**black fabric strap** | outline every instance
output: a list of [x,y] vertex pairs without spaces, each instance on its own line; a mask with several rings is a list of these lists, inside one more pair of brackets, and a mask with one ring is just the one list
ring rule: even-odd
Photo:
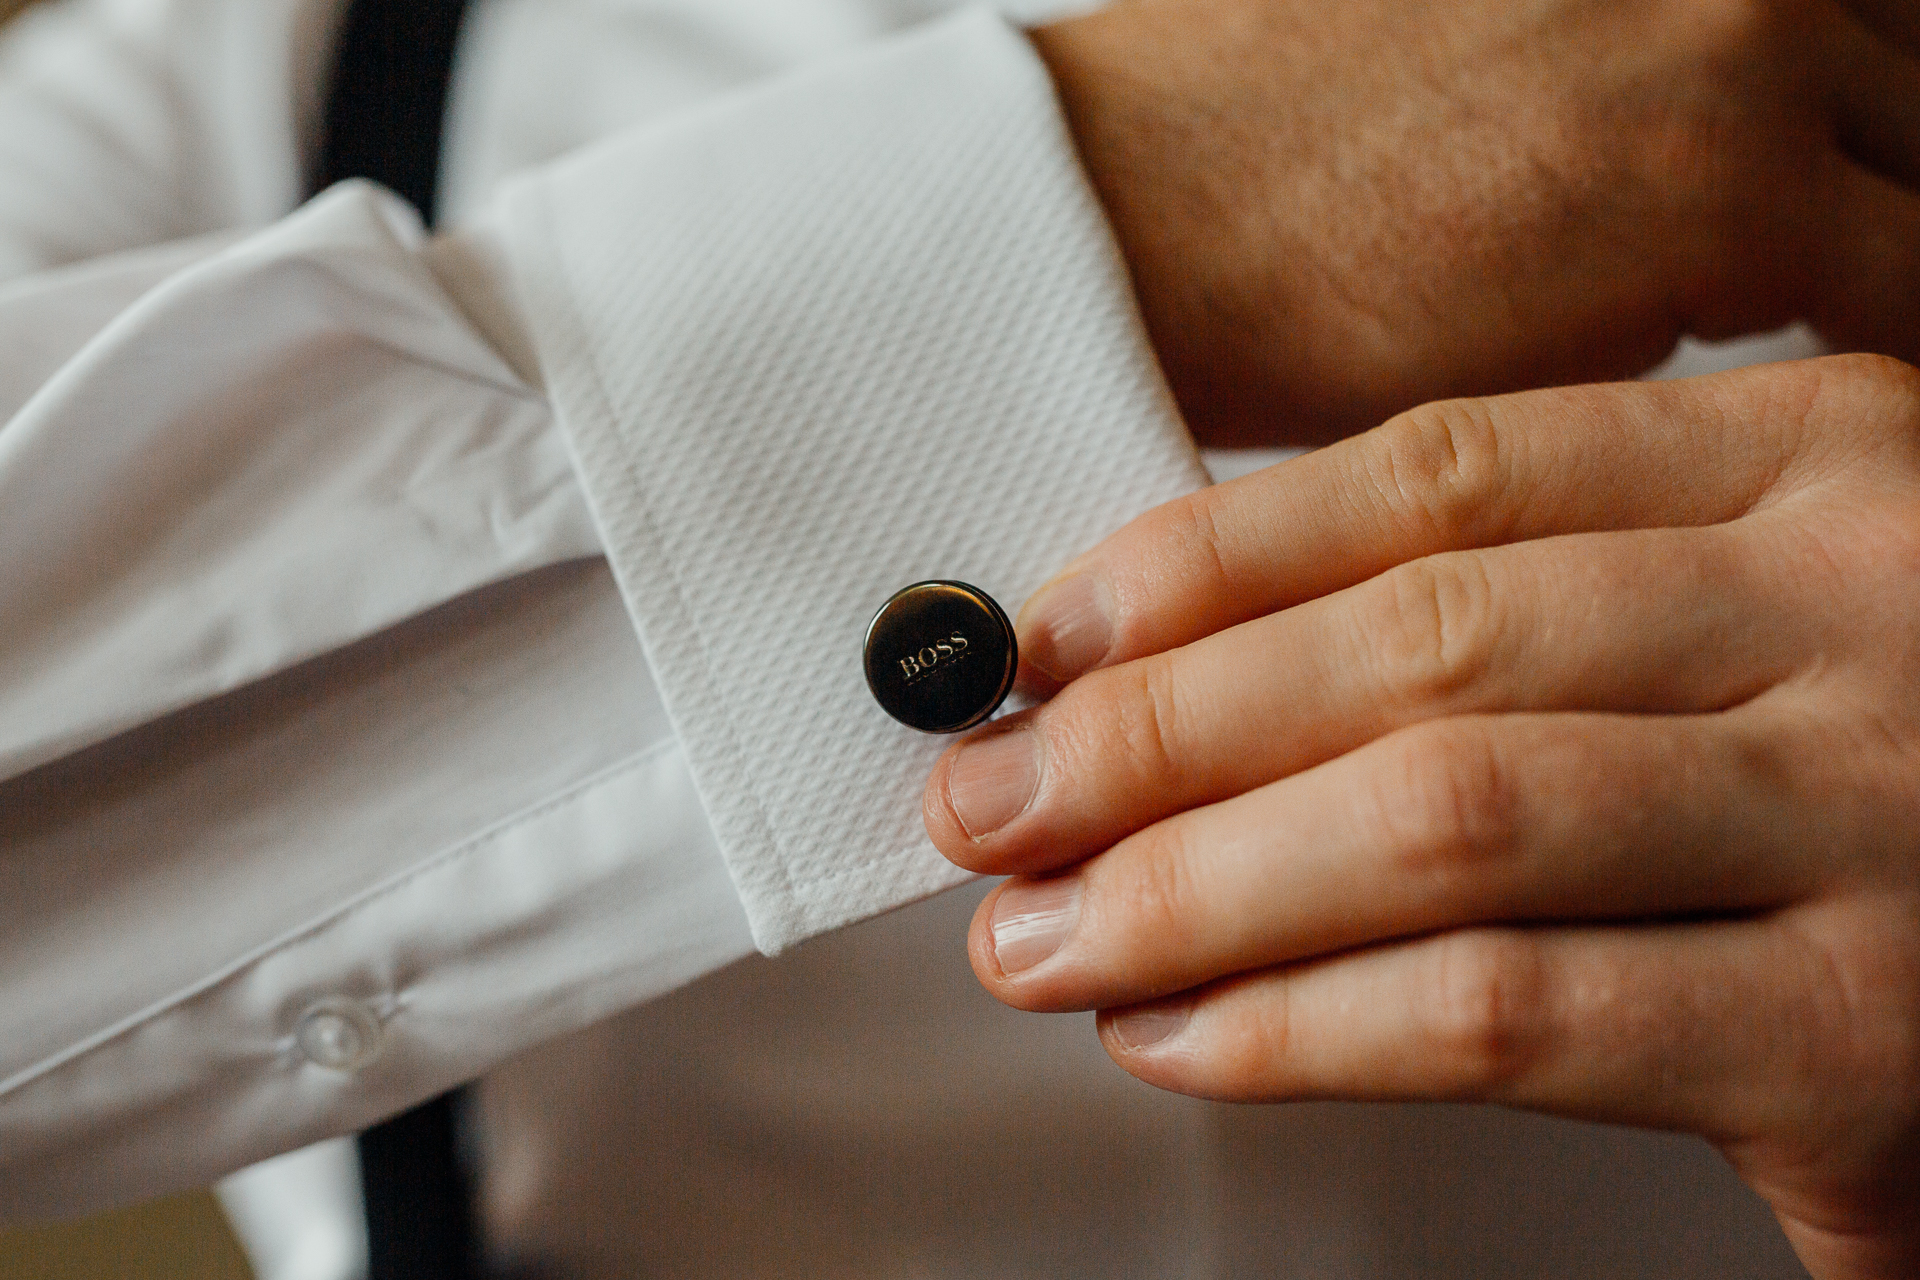
[[364,177],[381,183],[411,202],[430,225],[434,221],[444,116],[458,34],[467,0],[351,0],[337,43],[314,191],[350,177]]
[[[429,226],[435,221],[443,122],[458,34],[467,0],[351,0],[337,43],[313,192],[353,176],[377,181],[411,202]],[[460,1094],[445,1094],[358,1136],[370,1249],[369,1280],[471,1280],[480,1273],[480,1259],[470,1186],[459,1157]]]
[[358,1143],[369,1244],[369,1280],[469,1280],[479,1274],[480,1260],[469,1181],[459,1158],[459,1124],[463,1094],[451,1092],[361,1133]]

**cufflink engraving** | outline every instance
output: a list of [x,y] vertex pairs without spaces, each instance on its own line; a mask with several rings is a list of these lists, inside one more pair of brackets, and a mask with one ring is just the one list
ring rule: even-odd
[[985,721],[1002,703],[1013,685],[1019,659],[1012,623],[988,594],[962,582],[936,580],[913,584],[896,593],[879,609],[867,631],[864,655],[866,679],[875,699],[888,714],[913,728],[930,733],[956,733]]

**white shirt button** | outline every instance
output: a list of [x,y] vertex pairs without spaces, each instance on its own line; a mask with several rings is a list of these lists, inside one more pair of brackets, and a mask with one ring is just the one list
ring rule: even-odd
[[316,1066],[339,1071],[357,1071],[376,1058],[381,1045],[382,1029],[379,1018],[362,1002],[344,998],[329,998],[315,1003],[302,1014],[295,1028],[295,1041],[301,1053]]

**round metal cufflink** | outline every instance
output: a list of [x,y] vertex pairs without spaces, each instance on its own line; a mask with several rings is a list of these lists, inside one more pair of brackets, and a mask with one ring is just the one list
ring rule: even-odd
[[961,582],[936,580],[913,584],[896,593],[878,610],[867,631],[864,653],[865,674],[871,692],[886,712],[908,726],[929,733],[956,733],[980,724],[1001,705],[1014,683],[1019,657],[1013,626],[1000,606],[982,590]]

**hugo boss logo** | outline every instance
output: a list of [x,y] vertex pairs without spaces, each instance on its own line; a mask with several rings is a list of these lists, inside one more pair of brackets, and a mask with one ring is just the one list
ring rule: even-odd
[[965,659],[972,645],[961,631],[956,631],[950,635],[897,660],[908,684],[937,671],[951,671],[955,662]]
[[923,732],[956,733],[981,723],[999,707],[1012,687],[1019,662],[1012,622],[987,593],[962,582],[936,580],[912,584],[889,598],[869,624],[863,657],[867,682],[880,706],[896,719]]

